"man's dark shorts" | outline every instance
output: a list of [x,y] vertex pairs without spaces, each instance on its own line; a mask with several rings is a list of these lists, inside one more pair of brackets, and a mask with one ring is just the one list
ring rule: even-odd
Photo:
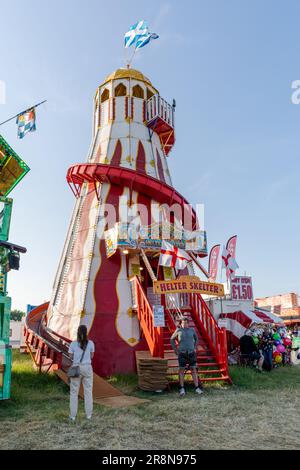
[[251,353],[246,355],[249,359],[254,360],[259,360],[261,356],[259,352],[253,352]]
[[188,364],[190,368],[196,368],[197,366],[197,362],[196,353],[194,352],[189,353],[187,352],[179,352],[178,357],[179,368],[182,369],[184,369]]

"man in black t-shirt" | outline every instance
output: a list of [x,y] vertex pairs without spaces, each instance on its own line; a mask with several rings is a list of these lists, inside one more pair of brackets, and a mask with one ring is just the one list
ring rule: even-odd
[[264,357],[261,355],[256,346],[250,331],[247,331],[240,339],[240,350],[242,355],[250,359],[259,361],[257,362],[258,370],[262,372],[262,366],[264,361]]

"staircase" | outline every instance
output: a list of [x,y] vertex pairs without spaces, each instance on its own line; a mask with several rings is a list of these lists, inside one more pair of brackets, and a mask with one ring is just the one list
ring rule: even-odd
[[[219,328],[214,318],[202,297],[198,294],[188,294],[188,301],[180,313],[189,318],[189,326],[194,328],[199,340],[197,351],[197,363],[199,376],[202,382],[220,381],[224,381],[230,384],[232,383],[229,375],[227,359],[226,330]],[[168,359],[168,375],[170,381],[173,381],[175,375],[178,379],[178,362],[177,357],[171,346],[170,340],[171,336],[176,329],[175,319],[178,314],[175,309],[165,308],[165,314],[166,326],[163,328],[155,328],[153,321],[153,313],[142,287],[137,278],[132,279],[137,313],[140,324],[151,353],[153,357],[162,357]]]

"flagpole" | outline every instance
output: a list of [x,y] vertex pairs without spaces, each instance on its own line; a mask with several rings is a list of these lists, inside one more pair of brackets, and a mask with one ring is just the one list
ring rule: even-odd
[[127,68],[130,68],[132,62],[136,51],[137,49],[136,45],[133,53],[130,59],[127,64]]
[[[221,314],[223,314],[223,299],[221,295],[220,299],[221,305]],[[221,284],[222,282],[223,268],[221,265]]]
[[209,278],[209,274],[206,270],[197,259],[195,255],[193,254],[195,253],[190,252],[189,254],[192,259],[192,260],[198,267],[206,277],[207,279]]
[[11,121],[12,120],[25,113],[37,107],[46,102],[48,101],[46,100],[43,101],[35,105],[30,107],[23,111],[8,119],[0,123],[0,126],[6,123]]

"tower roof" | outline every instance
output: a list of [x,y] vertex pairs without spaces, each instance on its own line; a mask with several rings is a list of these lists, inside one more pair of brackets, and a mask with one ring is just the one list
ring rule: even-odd
[[105,85],[108,82],[112,80],[122,79],[127,78],[125,79],[130,78],[141,81],[151,86],[154,90],[158,92],[149,79],[141,72],[137,70],[130,68],[120,68],[115,71],[105,78],[104,82],[99,86],[101,86]]

